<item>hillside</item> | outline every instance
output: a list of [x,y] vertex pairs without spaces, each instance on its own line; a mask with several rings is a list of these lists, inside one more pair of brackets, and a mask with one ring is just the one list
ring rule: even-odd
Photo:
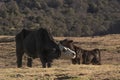
[[41,63],[38,58],[33,61],[33,67],[31,68],[26,67],[26,61],[27,59],[24,55],[23,60],[23,67],[19,69],[17,68],[16,67],[16,62],[15,47],[14,36],[0,36],[0,75],[0,80],[39,80],[119,80],[120,78],[120,39],[120,35],[115,35],[115,34],[113,35],[100,36],[92,37],[53,37],[57,40],[61,40],[66,38],[74,40],[75,42],[74,44],[81,47],[85,49],[89,49],[98,48],[101,50],[101,55],[102,65],[82,65],[84,64],[76,65],[72,65],[70,60],[62,59],[55,60],[53,63],[52,68],[47,68],[45,69],[41,68]]
[[36,29],[40,27],[44,27],[50,30],[53,35],[56,36],[92,36],[96,35],[113,34],[113,33],[116,34],[120,33],[120,0],[0,0],[0,34],[9,35],[14,35],[23,28],[34,29]]

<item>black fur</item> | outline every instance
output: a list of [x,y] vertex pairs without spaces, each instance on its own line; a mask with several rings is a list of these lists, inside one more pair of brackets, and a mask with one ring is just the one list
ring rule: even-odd
[[47,65],[47,67],[51,67],[51,62],[52,64],[53,59],[59,58],[61,54],[59,47],[54,41],[53,37],[51,35],[46,29],[42,28],[38,29],[40,30],[36,30],[32,31],[24,29],[19,33],[16,36],[16,51],[17,63],[17,67],[22,67],[22,57],[24,54],[25,52],[28,55],[27,64],[28,67],[32,67],[32,59],[39,58],[40,58],[42,65],[42,66],[44,69]]

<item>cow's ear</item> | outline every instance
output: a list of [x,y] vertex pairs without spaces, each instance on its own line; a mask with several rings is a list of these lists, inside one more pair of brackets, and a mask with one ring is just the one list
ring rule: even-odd
[[69,40],[67,39],[62,40],[65,42],[66,42]]
[[68,40],[66,39],[59,41],[61,44],[68,42]]

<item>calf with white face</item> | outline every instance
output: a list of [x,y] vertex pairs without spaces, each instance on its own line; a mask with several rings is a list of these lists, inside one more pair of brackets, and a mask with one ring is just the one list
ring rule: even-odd
[[59,43],[59,47],[61,51],[61,57],[59,58],[64,59],[73,59],[77,56],[76,55],[75,51],[71,50],[71,49],[64,46]]

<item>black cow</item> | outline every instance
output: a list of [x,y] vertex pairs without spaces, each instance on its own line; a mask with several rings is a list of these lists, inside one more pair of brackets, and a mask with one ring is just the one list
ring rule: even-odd
[[56,59],[60,57],[61,53],[60,48],[59,50],[59,45],[55,43],[54,39],[53,38],[49,32],[45,29],[44,28],[40,28],[40,29],[32,31],[24,29],[21,32],[17,34],[15,38],[16,38],[16,51],[17,63],[17,67],[22,67],[22,57],[24,54],[25,53],[26,53],[28,57],[27,60],[27,65],[28,67],[32,67],[32,59],[39,58],[40,58],[42,65],[42,66],[44,69],[47,65],[47,67],[51,67],[51,62],[52,64],[53,59]]

